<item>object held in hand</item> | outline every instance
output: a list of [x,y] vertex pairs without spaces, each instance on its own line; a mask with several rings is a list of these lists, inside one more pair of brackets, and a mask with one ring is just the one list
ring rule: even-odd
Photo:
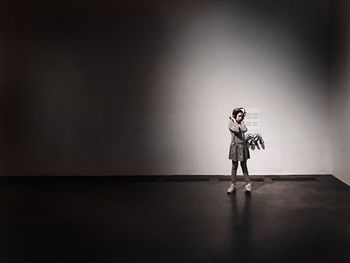
[[246,136],[246,142],[251,149],[254,150],[255,150],[256,147],[259,151],[260,150],[259,143],[261,147],[263,149],[265,149],[265,144],[261,134],[257,133],[253,134],[248,133]]

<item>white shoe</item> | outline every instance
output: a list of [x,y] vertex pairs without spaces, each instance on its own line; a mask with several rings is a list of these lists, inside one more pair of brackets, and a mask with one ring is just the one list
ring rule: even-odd
[[251,192],[252,188],[252,187],[251,183],[249,183],[245,186],[245,190],[248,192]]
[[228,194],[230,194],[234,192],[235,190],[236,192],[236,186],[233,184],[231,184],[231,185],[227,191]]

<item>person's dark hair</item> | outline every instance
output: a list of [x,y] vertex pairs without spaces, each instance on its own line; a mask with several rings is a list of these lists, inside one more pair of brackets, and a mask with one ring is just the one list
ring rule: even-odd
[[238,113],[243,113],[245,116],[245,112],[244,108],[235,108],[232,113],[232,115],[235,119],[237,117]]

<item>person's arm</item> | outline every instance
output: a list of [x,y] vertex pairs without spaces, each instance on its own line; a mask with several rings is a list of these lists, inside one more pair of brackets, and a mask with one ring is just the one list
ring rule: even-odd
[[228,124],[228,127],[230,131],[235,132],[240,132],[239,128],[240,128],[238,123],[233,121],[230,117],[230,120]]
[[245,121],[241,121],[240,127],[242,132],[247,132],[248,129],[247,128],[244,122]]

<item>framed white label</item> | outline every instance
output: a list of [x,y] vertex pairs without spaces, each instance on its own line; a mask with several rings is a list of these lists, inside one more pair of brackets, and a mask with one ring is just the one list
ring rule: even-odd
[[258,108],[246,108],[246,111],[247,113],[244,121],[247,127],[249,133],[250,132],[261,132],[261,116],[260,109]]

